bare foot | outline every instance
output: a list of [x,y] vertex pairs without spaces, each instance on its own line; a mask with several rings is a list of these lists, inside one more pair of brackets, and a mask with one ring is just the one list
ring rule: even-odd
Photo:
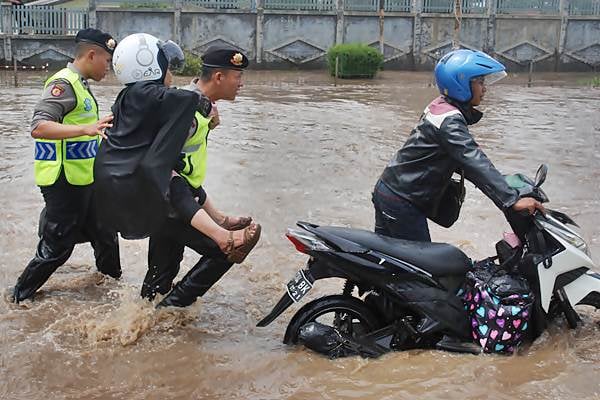
[[248,226],[252,223],[252,217],[225,216],[219,225],[225,229],[230,230],[236,231],[244,228]]

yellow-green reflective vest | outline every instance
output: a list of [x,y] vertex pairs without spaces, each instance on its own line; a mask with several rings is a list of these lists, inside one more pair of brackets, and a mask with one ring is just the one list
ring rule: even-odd
[[193,188],[199,188],[202,184],[206,175],[207,159],[207,139],[209,131],[209,126],[210,118],[204,118],[199,112],[195,112],[195,118],[197,127],[194,133],[186,141],[182,150],[184,154],[185,167],[180,173],[188,182]]
[[[99,143],[99,137],[85,135],[61,140],[35,139],[35,155],[34,168],[36,185],[45,186],[54,184],[63,168],[67,180],[70,184],[79,186],[93,184],[93,165]],[[68,68],[64,68],[48,79],[45,84],[45,88],[53,81],[60,79],[68,81],[73,89],[76,97],[76,107],[64,116],[62,123],[68,125],[85,125],[94,123],[99,120],[97,103],[94,97],[83,85],[77,73]]]

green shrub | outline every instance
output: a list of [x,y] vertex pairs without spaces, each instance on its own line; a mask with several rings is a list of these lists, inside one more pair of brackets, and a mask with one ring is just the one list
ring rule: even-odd
[[178,75],[189,76],[199,76],[201,72],[202,66],[202,62],[201,58],[188,51],[184,51],[185,55],[185,59],[184,66],[182,70]]
[[329,72],[333,77],[335,74],[336,57],[339,57],[338,73],[338,77],[343,78],[373,78],[382,65],[384,57],[378,50],[365,44],[357,43],[335,45],[329,49],[327,57]]
[[591,78],[583,78],[579,79],[576,81],[578,85],[594,88],[600,88],[600,76],[595,76]]

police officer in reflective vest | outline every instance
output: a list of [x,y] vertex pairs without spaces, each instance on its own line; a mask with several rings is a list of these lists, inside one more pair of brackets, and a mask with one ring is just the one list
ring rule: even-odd
[[[242,84],[242,70],[248,66],[248,58],[237,50],[228,47],[212,46],[203,55],[202,75],[185,88],[197,92],[201,95],[200,105],[184,146],[178,173],[172,180],[170,187],[170,201],[176,215],[168,218],[163,227],[150,236],[148,261],[149,268],[143,283],[141,296],[152,300],[156,293],[167,294],[158,305],[184,307],[189,305],[202,295],[230,269],[233,263],[241,263],[260,239],[261,226],[253,223],[251,217],[231,217],[225,215],[215,207],[202,187],[206,173],[208,134],[220,121],[213,103],[219,100],[234,100]],[[178,274],[185,247],[189,247],[203,256],[189,272],[171,289],[172,281]],[[223,240],[219,239],[220,234],[225,235]]]
[[75,60],[46,81],[42,97],[35,107],[30,133],[35,140],[35,157],[34,164],[35,182],[40,187],[45,203],[40,218],[39,233],[40,239],[35,256],[29,263],[17,281],[13,294],[13,301],[19,302],[31,297],[48,280],[52,273],[70,257],[76,243],[90,242],[94,250],[97,268],[102,273],[118,279],[121,275],[118,240],[115,232],[103,226],[95,215],[93,201],[93,166],[96,153],[105,129],[111,127],[112,115],[99,119],[97,103],[89,88],[88,79],[99,81],[104,78],[109,68],[116,42],[111,36],[96,29],[84,29],[76,35]]

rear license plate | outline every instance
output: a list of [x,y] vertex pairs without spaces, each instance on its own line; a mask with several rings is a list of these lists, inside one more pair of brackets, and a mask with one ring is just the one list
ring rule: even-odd
[[292,300],[296,303],[301,300],[304,296],[313,286],[305,275],[303,270],[299,270],[296,274],[294,278],[287,283],[287,290],[288,294]]

